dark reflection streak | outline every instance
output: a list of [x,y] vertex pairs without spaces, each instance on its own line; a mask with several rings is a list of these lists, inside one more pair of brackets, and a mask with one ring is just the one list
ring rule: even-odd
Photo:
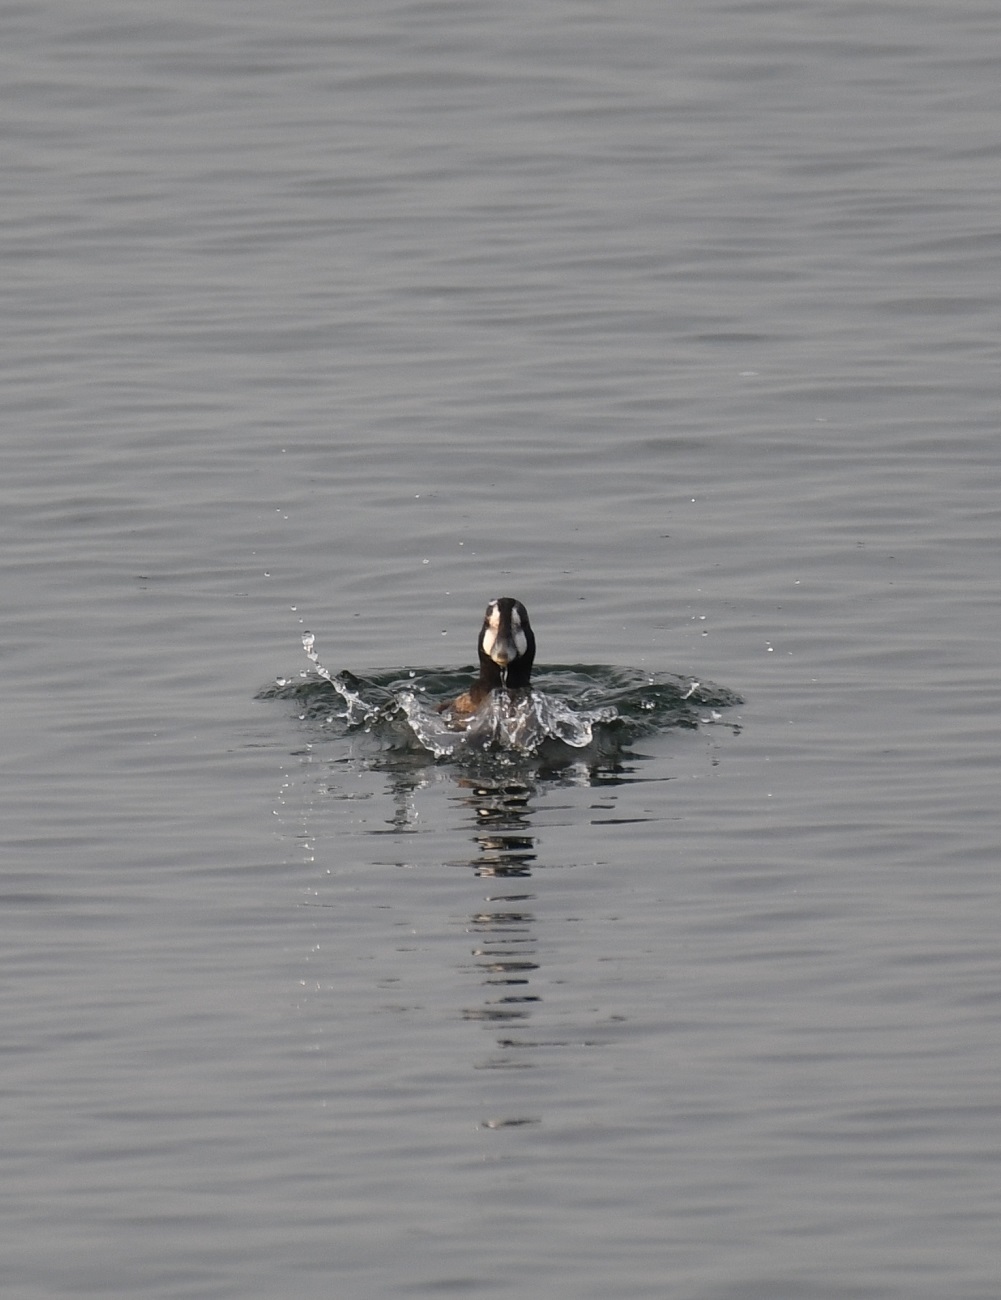
[[[539,1038],[524,1032],[541,997],[531,986],[540,969],[534,913],[527,908],[535,896],[529,893],[499,892],[488,895],[468,919],[467,932],[475,938],[470,969],[478,974],[483,995],[481,1004],[463,1009],[463,1018],[489,1027],[491,1031],[508,1030],[497,1037],[495,1051],[476,1068],[498,1070],[534,1068],[537,1049],[571,1045],[567,1042]],[[485,778],[457,777],[460,798],[470,817],[474,853],[468,858],[451,864],[470,870],[476,878],[504,882],[530,879],[540,866],[533,826],[538,788],[557,788],[566,781],[566,774],[536,769],[531,775],[522,772],[517,779],[502,776]],[[635,781],[634,770],[619,763],[576,769],[571,783],[606,788]],[[613,813],[615,801],[606,794],[603,803],[595,805],[595,812]],[[576,806],[547,803],[547,815]],[[518,1038],[511,1035],[515,1028],[522,1033]]]
[[[523,1025],[541,998],[527,987],[537,969],[534,913],[519,905],[531,901],[532,894],[490,894],[469,919],[468,932],[480,941],[470,950],[474,968],[479,974],[482,988],[489,991],[480,1006],[465,1008],[463,1018],[493,1027]],[[499,783],[460,780],[464,803],[473,815],[475,854],[462,864],[478,878],[500,881],[529,878],[537,861],[535,840],[531,832],[534,786],[518,780]],[[502,1048],[502,1055],[483,1063],[481,1068],[501,1069],[525,1066],[530,1062],[513,1060],[510,1050]]]
[[634,817],[632,818],[592,818],[589,824],[594,825],[618,825],[639,824],[663,820],[663,818],[657,817]]
[[[447,865],[460,866],[478,880],[490,881],[491,892],[481,897],[465,925],[471,940],[467,968],[477,978],[482,995],[477,1004],[461,1009],[462,1019],[482,1025],[495,1037],[490,1051],[473,1066],[479,1070],[528,1070],[541,1063],[538,1049],[579,1045],[578,1038],[550,1039],[530,1033],[529,1023],[542,996],[533,985],[541,968],[535,914],[531,907],[536,895],[525,886],[541,868],[534,829],[539,790],[554,794],[563,786],[605,787],[593,811],[611,813],[616,803],[609,787],[637,781],[635,766],[618,761],[587,765],[577,761],[556,766],[533,763],[513,773],[508,758],[487,770],[456,772],[457,799],[467,816],[471,854]],[[428,782],[428,766],[390,751],[366,765],[390,773],[394,815],[381,827],[369,827],[369,835],[419,834],[422,828],[417,795]],[[497,1128],[539,1122],[539,1117],[514,1114],[484,1119],[484,1128]],[[575,802],[546,801],[546,814],[580,811]]]

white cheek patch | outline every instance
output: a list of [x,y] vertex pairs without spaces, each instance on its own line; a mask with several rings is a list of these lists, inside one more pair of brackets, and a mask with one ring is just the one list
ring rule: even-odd
[[520,615],[517,609],[512,610],[511,624],[512,636],[518,657],[524,656],[527,651],[528,645],[527,638],[522,625]]
[[499,630],[501,617],[499,608],[496,602],[492,602],[487,611],[487,626],[484,631],[482,639],[482,647],[487,656],[491,658],[496,643]]

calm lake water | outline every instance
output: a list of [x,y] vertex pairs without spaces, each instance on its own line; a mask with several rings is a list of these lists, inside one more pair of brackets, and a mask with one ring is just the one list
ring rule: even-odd
[[[1001,126],[998,10],[981,0],[618,1],[286,0],[55,0],[3,7],[2,494],[5,701],[2,834],[3,1282],[4,1300],[477,1296],[590,1300],[996,1300],[1001,1263],[1001,1022],[998,605]],[[514,594],[531,609],[542,665],[600,665],[712,682],[742,698],[691,726],[661,725],[603,761],[462,763],[398,754],[270,687],[309,668],[300,639],[310,629],[328,668],[427,674],[471,664],[486,600]]]

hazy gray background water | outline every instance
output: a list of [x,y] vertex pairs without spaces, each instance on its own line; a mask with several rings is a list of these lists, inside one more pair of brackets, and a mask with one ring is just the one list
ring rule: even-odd
[[[57,0],[2,6],[3,565],[2,1268],[4,1297],[377,1297],[437,1295],[710,1300],[994,1300],[1001,1274],[998,639],[1000,120],[998,8],[981,0],[348,2]],[[534,614],[542,662],[608,662],[712,678],[747,700],[719,724],[655,737],[601,784],[580,770],[515,793],[479,794],[446,765],[395,773],[258,690],[299,667],[305,626],[331,668],[469,663],[486,599],[517,594]]]

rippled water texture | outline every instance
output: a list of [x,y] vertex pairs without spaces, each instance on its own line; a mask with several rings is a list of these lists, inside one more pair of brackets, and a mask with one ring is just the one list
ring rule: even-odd
[[[593,1300],[996,1300],[1001,1209],[998,646],[999,177],[998,12],[982,0],[702,0],[335,0],[52,0],[0,10],[4,145],[0,506],[4,692],[0,992],[3,1061],[2,1300],[311,1300],[475,1296]],[[539,639],[532,696],[496,698],[470,729],[454,728],[436,705],[468,684],[485,602],[515,591]]]

